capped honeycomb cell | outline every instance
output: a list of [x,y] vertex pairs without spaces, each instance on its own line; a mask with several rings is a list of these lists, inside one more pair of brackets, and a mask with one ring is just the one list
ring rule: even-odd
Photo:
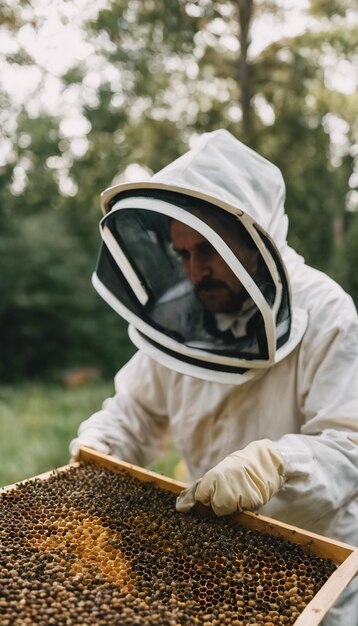
[[82,626],[155,625],[255,626],[292,625],[304,608],[337,567],[331,561],[306,552],[301,546],[267,534],[244,528],[228,518],[204,518],[194,511],[185,516],[175,511],[175,495],[149,482],[143,482],[123,472],[116,472],[88,461],[53,474],[45,480],[31,480],[0,494],[0,626]]

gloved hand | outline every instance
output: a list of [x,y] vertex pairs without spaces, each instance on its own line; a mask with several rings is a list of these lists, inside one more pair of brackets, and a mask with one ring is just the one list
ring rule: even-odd
[[254,510],[268,502],[277,492],[283,484],[285,477],[284,461],[280,454],[268,438],[251,443],[241,450],[232,453],[210,470],[206,474],[178,496],[176,503],[176,509],[180,512],[187,512],[198,502],[211,507],[218,516],[222,516],[245,509]]
[[80,439],[76,438],[71,441],[69,448],[70,454],[70,458],[69,463],[75,462],[79,460],[81,446],[85,446],[103,454],[110,454],[111,452],[110,446],[106,444],[99,441],[82,442]]

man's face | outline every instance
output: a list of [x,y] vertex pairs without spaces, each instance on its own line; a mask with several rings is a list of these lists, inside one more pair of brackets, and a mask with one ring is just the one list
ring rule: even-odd
[[[173,219],[170,226],[171,241],[174,249],[180,258],[187,275],[194,286],[195,292],[206,309],[213,313],[234,313],[240,310],[243,302],[247,297],[247,293],[241,283],[212,245],[200,233],[181,222]],[[253,274],[257,266],[258,252],[250,249],[240,241],[235,233],[219,233],[223,238],[249,273]]]

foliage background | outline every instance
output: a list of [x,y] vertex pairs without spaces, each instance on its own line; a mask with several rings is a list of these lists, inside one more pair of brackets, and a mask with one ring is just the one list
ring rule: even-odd
[[[89,283],[98,252],[99,193],[115,182],[147,177],[187,150],[201,133],[223,127],[278,165],[283,172],[287,187],[287,210],[290,221],[289,241],[311,264],[336,278],[358,303],[357,139],[357,103],[352,69],[357,60],[358,15],[353,0],[308,0],[302,4],[304,28],[286,28],[294,4],[288,0],[95,0],[90,6],[82,0],[58,1],[50,5],[64,29],[76,21],[87,51],[54,70],[36,47],[50,18],[46,0],[32,2],[8,0],[0,7],[0,183],[0,332],[1,336],[0,375],[1,384],[17,384],[25,405],[9,409],[9,386],[2,388],[1,436],[11,449],[13,443],[6,424],[16,423],[16,415],[32,411],[25,398],[37,393],[22,381],[46,381],[56,387],[69,369],[87,366],[97,367],[106,380],[133,354],[124,322],[101,301]],[[84,419],[93,409],[75,394],[68,397]],[[21,101],[13,97],[15,83],[20,93],[24,76],[31,76],[32,84]],[[65,38],[55,51],[58,62],[70,44]],[[67,428],[56,408],[52,418]],[[346,74],[348,87],[340,79]],[[73,434],[77,417],[72,417]],[[67,416],[69,404],[61,411]]]
[[[68,443],[75,435],[79,425],[84,418],[98,409],[104,397],[111,395],[113,391],[113,382],[99,380],[70,389],[57,384],[27,381],[19,385],[1,385],[0,408],[1,431],[0,446],[0,487],[11,484],[67,464],[69,460]],[[179,454],[171,443],[163,457],[150,467],[153,470],[181,480],[186,481],[185,470],[181,464]]]
[[[66,68],[57,77],[57,114],[41,103],[41,89],[45,92],[49,71],[41,67],[24,40],[41,32],[45,19],[35,5],[6,3],[1,10],[1,29],[14,43],[11,54],[3,54],[2,65],[9,70],[40,69],[33,92],[21,106],[14,105],[4,87],[0,92],[3,145],[7,148],[0,170],[0,256],[2,275],[0,288],[1,380],[9,381],[30,376],[55,376],[61,369],[91,364],[100,367],[106,377],[113,374],[133,351],[126,338],[125,324],[96,296],[89,283],[98,248],[99,194],[107,186],[130,175],[134,163],[142,167],[137,176],[149,176],[188,149],[197,135],[223,126],[282,168],[287,186],[287,210],[290,220],[290,243],[304,255],[308,262],[338,278],[357,301],[358,293],[355,274],[357,221],[353,203],[354,197],[357,123],[357,103],[353,89],[344,92],[335,85],[334,76],[356,60],[357,17],[352,1],[338,0],[330,3],[314,0],[306,4],[307,28],[289,37],[284,28],[287,14],[282,3],[246,0],[200,0],[196,2],[163,0],[108,0],[82,24],[90,54]],[[273,24],[281,37],[260,47],[253,34],[257,23]],[[69,3],[59,3],[59,19],[70,21],[63,8]]]

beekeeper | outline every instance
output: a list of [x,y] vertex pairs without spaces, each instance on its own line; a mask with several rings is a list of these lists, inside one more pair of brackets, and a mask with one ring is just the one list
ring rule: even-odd
[[[102,194],[103,217],[100,227],[103,242],[93,282],[101,297],[129,323],[129,335],[139,351],[115,376],[116,395],[104,402],[103,408],[81,424],[77,436],[69,446],[74,459],[81,444],[144,467],[162,454],[170,433],[187,466],[193,484],[177,498],[177,511],[188,512],[198,501],[211,506],[219,516],[245,508],[358,546],[358,333],[357,314],[351,298],[326,275],[306,265],[286,241],[288,221],[284,211],[285,188],[280,170],[223,130],[205,134],[191,150],[144,183],[117,185]],[[358,603],[357,584],[353,583],[326,619],[327,626],[358,626]]]

